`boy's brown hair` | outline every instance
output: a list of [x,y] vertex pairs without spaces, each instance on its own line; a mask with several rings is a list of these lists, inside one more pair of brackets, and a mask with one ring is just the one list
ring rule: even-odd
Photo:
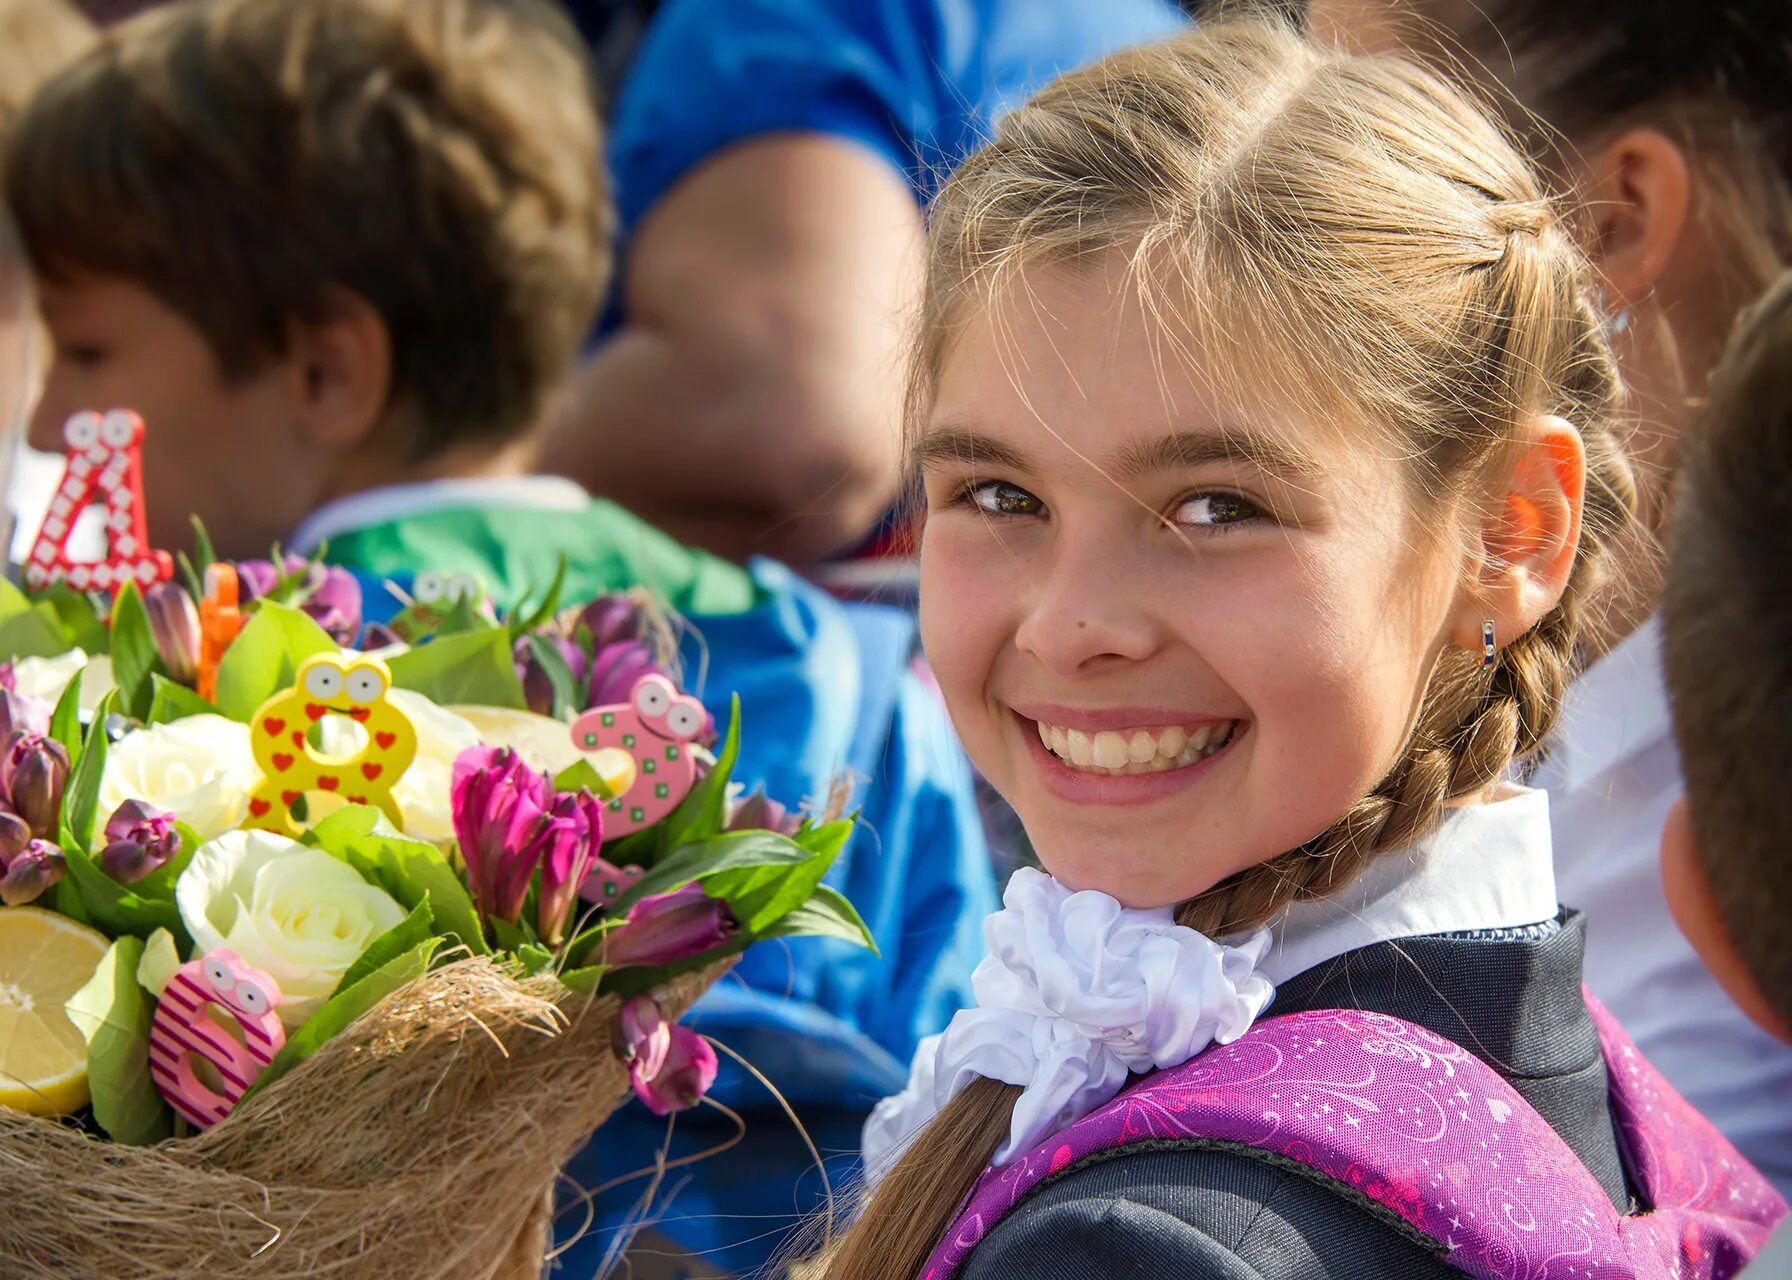
[[0,128],[25,104],[44,80],[86,50],[98,37],[95,29],[79,10],[64,0],[0,0]]
[[560,13],[542,0],[192,0],[147,14],[111,32],[94,52],[47,84],[12,126],[1,180],[36,268],[52,280],[90,274],[125,278],[147,289],[202,330],[228,377],[251,373],[264,357],[283,351],[291,321],[325,317],[345,289],[363,298],[381,314],[392,342],[392,401],[416,410],[422,425],[419,453],[526,432],[577,351],[608,277],[610,212],[602,180],[599,134],[582,45]]
[[1786,273],[1743,319],[1714,378],[1710,404],[1688,439],[1681,493],[1674,517],[1664,609],[1665,663],[1698,855],[1732,941],[1776,1015],[1792,1025],[1792,273]]

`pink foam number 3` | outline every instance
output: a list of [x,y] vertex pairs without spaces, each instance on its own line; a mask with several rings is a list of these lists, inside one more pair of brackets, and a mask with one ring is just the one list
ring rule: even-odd
[[[85,410],[70,417],[63,429],[67,457],[63,477],[23,569],[26,584],[36,590],[61,580],[78,590],[115,591],[134,581],[140,589],[171,577],[174,565],[169,554],[149,547],[144,505],[141,453],[144,423],[136,413],[116,408],[104,415]],[[105,502],[108,557],[92,562],[70,560],[66,548],[78,516],[97,495]]]
[[573,745],[585,753],[618,749],[631,755],[637,769],[632,783],[624,793],[611,799],[605,806],[603,835],[606,842],[654,824],[667,816],[694,787],[697,772],[691,747],[709,721],[701,702],[679,692],[667,677],[652,672],[641,677],[632,688],[629,703],[594,708],[572,722]]
[[[175,1111],[198,1128],[208,1127],[224,1118],[285,1044],[284,1029],[275,1013],[282,996],[274,980],[226,948],[218,948],[178,968],[161,995],[150,1031],[150,1071],[156,1086]],[[211,1065],[222,1084],[222,1094],[201,1081],[194,1070],[195,1057]],[[241,1040],[214,1020],[213,1009],[220,1009],[239,1025]]]

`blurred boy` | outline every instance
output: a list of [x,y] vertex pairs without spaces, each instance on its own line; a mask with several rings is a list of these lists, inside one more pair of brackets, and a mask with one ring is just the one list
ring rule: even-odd
[[[586,330],[608,273],[609,210],[598,174],[599,140],[578,42],[555,9],[534,0],[214,0],[155,11],[112,32],[96,52],[45,87],[9,139],[4,173],[39,280],[56,352],[34,429],[49,444],[71,411],[125,405],[144,415],[147,509],[157,546],[184,546],[189,514],[202,516],[221,554],[238,558],[319,548],[363,577],[373,620],[386,578],[407,585],[420,570],[473,573],[502,607],[545,585],[565,554],[568,601],[644,585],[694,622],[707,656],[709,708],[725,719],[731,691],[741,694],[746,745],[739,777],[789,802],[823,794],[838,770],[870,779],[858,795],[867,824],[829,878],[859,905],[884,952],[881,959],[827,942],[755,949],[701,1007],[701,1026],[745,1053],[793,1099],[823,1146],[850,1145],[871,1102],[900,1083],[912,1048],[964,999],[994,893],[964,764],[937,701],[908,673],[913,624],[894,611],[842,608],[771,563],[741,569],[689,549],[567,481],[529,475],[534,427]],[[700,1165],[679,1199],[680,1242],[748,1268],[773,1247],[776,1225],[746,1218],[770,1201],[792,1216],[804,1209],[791,1184],[808,1161],[782,1117],[757,1116],[752,1155]],[[587,1185],[650,1163],[665,1129],[635,1108],[618,1116],[575,1177]],[[718,1096],[734,1107],[766,1105],[765,1092],[738,1075]],[[693,1113],[679,1130],[702,1137],[705,1115]]]
[[[1664,656],[1687,791],[1668,816],[1662,839],[1662,872],[1670,905],[1683,932],[1738,1006],[1773,1036],[1792,1042],[1792,589],[1792,273],[1786,274],[1743,320],[1716,375],[1701,429],[1689,434],[1682,491],[1675,511],[1664,613]],[[1792,1275],[1792,1233],[1781,1230],[1749,1272],[1763,1276]]]

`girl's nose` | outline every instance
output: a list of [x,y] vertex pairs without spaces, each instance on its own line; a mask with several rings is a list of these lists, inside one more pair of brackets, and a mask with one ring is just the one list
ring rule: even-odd
[[1016,645],[1056,675],[1071,677],[1111,663],[1145,661],[1161,646],[1163,630],[1154,607],[1155,596],[1148,583],[1138,581],[1122,557],[1104,553],[1099,547],[1067,548],[1060,542],[1052,559],[1043,569],[1015,636]]

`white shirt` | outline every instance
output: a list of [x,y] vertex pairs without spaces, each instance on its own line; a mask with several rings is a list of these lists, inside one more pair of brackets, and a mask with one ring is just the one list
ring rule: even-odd
[[1533,781],[1551,792],[1557,878],[1563,903],[1585,910],[1588,929],[1586,983],[1615,1015],[1653,1064],[1785,1194],[1792,1194],[1792,1050],[1756,1027],[1714,980],[1671,920],[1659,874],[1660,833],[1668,810],[1683,790],[1667,695],[1660,668],[1660,623],[1652,618],[1587,671],[1568,693],[1556,741]]

